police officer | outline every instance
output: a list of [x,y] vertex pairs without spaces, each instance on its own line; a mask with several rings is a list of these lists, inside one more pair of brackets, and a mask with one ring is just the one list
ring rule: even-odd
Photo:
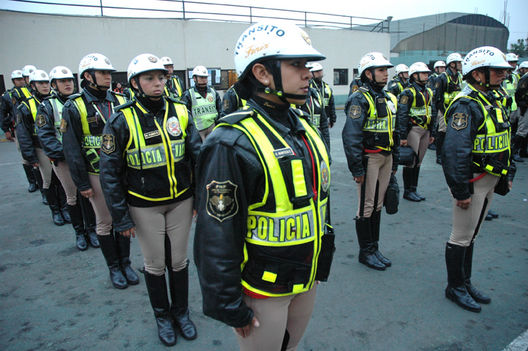
[[247,102],[245,99],[240,98],[236,90],[237,88],[235,84],[226,91],[222,99],[222,108],[221,117],[223,117],[234,112],[243,107],[246,106]]
[[433,89],[434,92],[434,88],[436,80],[439,76],[441,74],[446,71],[446,65],[444,61],[439,60],[434,63],[433,68],[433,72],[429,77],[427,85],[427,87]]
[[363,86],[363,82],[361,81],[360,77],[356,77],[355,79],[354,77],[350,85],[349,90],[347,101],[345,104],[344,111],[348,111],[349,106],[348,105],[349,99],[351,95],[361,87]]
[[85,56],[81,59],[79,66],[79,75],[81,82],[82,92],[71,96],[64,106],[61,130],[63,134],[63,151],[70,169],[71,176],[81,195],[90,200],[96,216],[96,230],[101,249],[107,263],[109,270],[111,282],[115,288],[122,289],[139,283],[139,278],[130,265],[130,238],[120,235],[114,236],[112,225],[112,218],[105,202],[99,179],[99,166],[102,130],[105,124],[117,106],[126,102],[124,96],[110,90],[112,78],[111,73],[115,70],[108,58],[101,54],[93,53]]
[[328,119],[328,125],[331,129],[336,121],[336,117],[334,97],[333,92],[329,84],[323,81],[324,74],[323,67],[318,61],[312,64],[310,71],[312,72],[313,77],[310,83],[310,86],[316,88],[322,97],[323,101],[323,108]]
[[194,120],[194,123],[203,141],[212,131],[215,125],[215,123],[221,113],[221,100],[219,95],[214,88],[208,86],[208,80],[209,74],[207,70],[204,66],[196,66],[192,72],[192,76],[195,86],[185,91],[181,99],[181,100],[191,112]]
[[183,83],[178,75],[174,74],[174,67],[173,62],[170,57],[165,56],[160,59],[164,67],[168,72],[168,76],[164,90],[166,95],[170,97],[177,98],[181,97],[183,93],[184,87]]
[[387,90],[397,97],[398,97],[401,92],[409,85],[409,67],[404,64],[398,64],[395,68],[395,75],[388,85]]
[[486,46],[474,49],[467,54],[462,63],[462,72],[468,85],[452,102],[445,114],[447,131],[442,154],[442,165],[445,177],[453,198],[453,224],[450,238],[446,245],[445,254],[448,278],[448,283],[445,293],[446,297],[465,309],[474,312],[480,312],[482,304],[490,303],[491,299],[475,288],[471,282],[474,242],[481,226],[482,220],[490,205],[494,191],[501,177],[507,182],[510,176],[510,188],[512,178],[510,160],[509,124],[503,107],[491,91],[497,89],[505,78],[509,67],[502,52],[494,47]]
[[447,67],[445,72],[439,75],[439,76],[436,80],[434,89],[435,103],[438,113],[438,121],[436,137],[436,143],[437,163],[441,165],[441,149],[444,141],[446,130],[444,114],[447,108],[454,98],[462,89],[462,76],[460,73],[462,65],[462,56],[458,53],[452,53],[447,56],[446,61]]
[[34,92],[32,96],[18,105],[17,112],[17,124],[16,129],[17,137],[23,158],[34,167],[38,167],[42,178],[42,184],[41,191],[48,204],[51,211],[54,224],[60,226],[65,224],[64,220],[66,216],[61,213],[61,208],[56,187],[55,185],[51,187],[52,177],[52,167],[49,159],[44,152],[37,136],[37,126],[40,124],[37,111],[38,107],[43,100],[50,95],[49,75],[43,70],[36,70],[32,72],[29,80]]
[[26,101],[31,97],[33,93],[33,89],[31,87],[30,80],[30,76],[36,69],[36,67],[32,65],[27,65],[23,67],[22,72],[24,80],[24,85],[15,87],[12,94],[14,108],[16,109],[21,102]]
[[[515,135],[520,117],[520,110],[518,110],[517,105],[515,98],[515,92],[517,88],[520,77],[515,71],[517,67],[518,57],[515,53],[506,53],[506,59],[511,67],[510,71],[508,75],[504,81],[502,87],[510,100],[508,108],[509,116],[512,127],[513,132]],[[519,153],[520,150],[515,143],[512,143],[513,153],[513,160],[516,162],[524,162]]]
[[[316,279],[320,279],[319,248],[322,237],[330,182],[329,157],[322,139],[299,109],[290,108],[290,104],[303,104],[306,99],[311,73],[306,66],[306,62],[320,60],[325,57],[314,49],[307,34],[292,23],[266,21],[252,25],[240,37],[235,48],[235,65],[239,78],[237,83],[241,97],[248,100],[248,105],[237,112],[222,118],[215,130],[204,142],[197,166],[198,212],[194,252],[203,295],[204,313],[235,328],[241,350],[295,350],[307,326],[314,306],[316,291]],[[250,50],[255,45],[263,50]]]
[[398,161],[392,159],[399,144],[395,130],[397,101],[395,96],[391,96],[382,89],[388,81],[388,68],[393,67],[391,63],[379,52],[371,52],[363,56],[360,61],[360,76],[364,85],[349,98],[346,122],[342,134],[343,143],[349,169],[352,173],[358,189],[358,211],[356,215],[356,230],[360,248],[359,262],[371,268],[378,270],[384,270],[391,265],[391,261],[381,254],[378,247],[381,212],[385,194],[390,178],[391,172],[396,172]]
[[[171,97],[163,96],[167,72],[162,63],[156,56],[147,53],[136,56],[130,63],[127,71],[128,81],[135,93],[135,98],[120,107],[104,128],[101,150],[101,185],[112,216],[115,229],[123,238],[137,235],[144,258],[145,281],[158,328],[158,335],[163,344],[170,346],[176,343],[173,321],[185,339],[191,340],[197,337],[196,329],[189,317],[188,300],[188,273],[187,246],[193,211],[193,176],[194,160],[198,155],[201,142],[184,105]],[[168,268],[170,293],[172,302],[170,307],[168,299],[165,272]],[[170,252],[165,252],[166,236],[170,243]]]
[[328,117],[326,116],[326,112],[324,108],[324,104],[322,96],[317,88],[309,87],[308,95],[304,105],[299,105],[300,109],[306,112],[312,125],[317,128],[320,132],[323,139],[327,147],[330,151],[330,138],[328,122]]
[[519,66],[519,73],[521,76],[516,90],[515,97],[518,107],[518,111],[517,115],[518,117],[515,135],[513,139],[512,151],[520,157],[527,157],[528,123],[528,61],[524,61]]
[[[50,96],[45,98],[38,108],[37,113],[37,134],[43,151],[52,162],[52,168],[65,191],[67,206],[76,237],[76,247],[82,251],[86,250],[88,246],[87,239],[92,247],[99,248],[99,243],[94,229],[95,225],[95,220],[88,220],[88,218],[93,218],[93,211],[88,201],[84,204],[87,215],[83,216],[81,203],[81,199],[77,197],[77,189],[71,177],[70,172],[64,156],[62,141],[61,125],[65,125],[62,121],[62,113],[63,107],[67,100],[74,92],[74,76],[70,69],[64,66],[56,66],[51,71],[49,76],[51,86],[55,92]],[[85,222],[82,217],[86,217],[86,226],[88,231],[85,230]],[[92,223],[91,227],[88,223]]]
[[410,146],[416,154],[415,163],[411,166],[405,166],[403,170],[404,190],[403,198],[411,201],[418,202],[426,199],[416,191],[417,187],[421,164],[427,150],[428,145],[434,142],[434,138],[431,132],[435,122],[436,111],[433,101],[433,91],[426,87],[430,71],[426,64],[422,62],[415,62],[409,67],[410,82],[410,86],[400,94],[398,108],[397,117],[399,128],[400,146]]

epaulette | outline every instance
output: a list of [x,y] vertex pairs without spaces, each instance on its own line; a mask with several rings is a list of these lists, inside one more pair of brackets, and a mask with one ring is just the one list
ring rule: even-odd
[[175,103],[184,104],[181,100],[173,97],[167,96],[165,96],[167,100]]
[[80,93],[75,93],[77,94],[70,95],[68,99],[69,100],[73,100],[77,98],[82,96],[82,94]]
[[307,120],[309,120],[309,114],[305,111],[301,109],[292,107],[290,107],[290,111],[291,109],[298,117],[303,118]]
[[256,113],[248,106],[244,106],[244,107],[238,110],[219,119],[217,124],[223,123],[230,124],[235,124],[247,118],[251,117]]
[[358,91],[367,92],[369,91],[368,88],[364,87],[359,87]]
[[122,109],[130,106],[134,104],[134,100],[130,100],[120,105],[115,107],[115,110],[118,111]]

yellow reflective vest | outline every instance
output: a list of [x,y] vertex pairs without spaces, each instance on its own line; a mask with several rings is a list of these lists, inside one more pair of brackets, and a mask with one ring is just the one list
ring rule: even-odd
[[[394,144],[394,138],[393,136],[395,128],[395,123],[397,99],[392,93],[387,93],[391,100],[384,99],[384,103],[386,111],[385,116],[381,117],[380,116],[373,98],[369,92],[363,89],[359,89],[368,102],[369,106],[367,113],[367,117],[362,130],[365,132],[378,134],[379,138],[375,138],[381,143],[372,146],[381,150],[390,151]],[[368,137],[367,137],[367,139],[373,139]]]

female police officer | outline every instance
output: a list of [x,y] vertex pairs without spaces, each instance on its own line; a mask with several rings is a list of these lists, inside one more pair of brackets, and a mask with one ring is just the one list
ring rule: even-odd
[[[128,81],[135,94],[135,98],[119,108],[104,128],[101,158],[101,185],[112,216],[115,229],[122,236],[128,237],[137,235],[144,258],[145,279],[150,300],[156,319],[160,339],[167,347],[176,343],[173,320],[185,339],[195,339],[197,335],[195,327],[189,318],[188,301],[188,274],[187,245],[192,218],[193,206],[192,172],[195,158],[199,154],[200,138],[189,117],[186,107],[172,98],[163,95],[166,71],[162,63],[155,55],[141,53],[132,60],[128,68]],[[172,306],[169,306],[165,276],[166,258],[170,253],[168,272]],[[165,252],[166,235],[170,242],[170,252]]]
[[510,161],[509,125],[504,108],[496,98],[492,91],[498,88],[506,76],[509,65],[501,51],[493,47],[485,46],[470,51],[463,60],[462,65],[463,76],[468,85],[452,102],[445,114],[447,131],[442,151],[443,169],[445,177],[453,198],[453,224],[450,238],[446,245],[445,255],[448,277],[448,285],[445,291],[445,296],[463,308],[475,312],[480,312],[481,308],[480,303],[487,304],[492,300],[476,289],[471,282],[473,247],[477,235],[490,204],[495,188],[502,176],[504,181],[513,168]]
[[290,104],[303,104],[306,99],[311,75],[306,65],[307,61],[321,60],[325,57],[314,49],[307,34],[295,25],[281,22],[263,22],[252,25],[240,37],[235,48],[235,65],[239,78],[237,84],[240,97],[248,100],[248,106],[224,118],[204,142],[197,167],[197,192],[199,200],[195,242],[195,257],[203,295],[204,313],[235,328],[241,350],[280,350],[282,345],[289,350],[294,350],[299,342],[309,321],[315,301],[315,283],[330,180],[328,153],[322,139],[300,110],[290,109]]
[[358,210],[356,220],[356,230],[360,248],[359,262],[371,268],[378,270],[383,270],[391,265],[391,261],[381,254],[378,248],[381,212],[385,193],[389,183],[391,171],[395,172],[397,168],[397,162],[393,160],[393,155],[398,145],[397,137],[394,132],[395,128],[396,98],[391,94],[382,90],[388,79],[388,68],[393,65],[379,52],[372,52],[365,55],[360,59],[359,74],[364,85],[349,97],[347,103],[347,117],[342,134],[343,143],[349,169],[352,173],[355,181],[358,185]]

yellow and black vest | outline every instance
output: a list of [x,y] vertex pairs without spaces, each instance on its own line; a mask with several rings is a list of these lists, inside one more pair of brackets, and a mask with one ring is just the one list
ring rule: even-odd
[[[165,100],[165,112],[161,126],[154,117],[144,117],[148,113],[137,100],[132,104],[128,104],[118,110],[124,115],[130,134],[124,153],[127,167],[126,175],[129,195],[138,199],[155,202],[172,200],[178,198],[189,190],[191,185],[192,170],[186,154],[185,142],[189,120],[186,106],[171,100]],[[146,118],[152,118],[154,123],[147,123]]]
[[[73,104],[78,110],[81,121],[83,135],[83,139],[81,143],[81,147],[88,163],[88,173],[98,175],[99,173],[99,164],[100,156],[101,138],[102,132],[106,121],[103,115],[94,104],[92,104],[94,112],[88,115],[88,110],[84,100],[82,94],[78,94],[72,98]],[[123,95],[114,94],[118,104],[110,103],[110,104],[113,113],[116,107],[125,103],[126,101]],[[96,114],[98,114],[103,123],[99,123]]]
[[312,89],[312,93],[308,97],[306,102],[306,106],[308,110],[310,122],[312,123],[312,125],[319,129],[320,127],[320,121],[322,113],[323,107],[323,101],[322,97],[320,93],[317,89]]
[[13,93],[11,94],[13,105],[16,109],[18,103],[19,104],[23,102],[28,101],[32,96],[32,95],[28,88],[26,86],[22,87],[14,88]]
[[216,96],[217,92],[211,88],[207,88],[207,94],[205,98],[192,87],[189,91],[192,103],[192,113],[194,120],[195,126],[198,131],[204,130],[208,128],[215,123],[216,118],[217,119],[219,112],[216,107]]
[[[510,155],[511,151],[510,144],[510,125],[506,117],[507,115],[501,103],[497,100],[489,101],[489,99],[470,85],[468,85],[473,92],[469,95],[459,95],[453,101],[460,99],[466,99],[474,101],[478,104],[482,111],[484,118],[482,124],[478,127],[477,134],[473,142],[473,147],[472,151],[473,157],[473,163],[476,168],[496,176],[507,175],[510,162]],[[465,122],[470,124],[470,121]]]
[[441,74],[445,74],[447,81],[447,85],[446,89],[444,93],[444,108],[447,109],[447,108],[462,89],[462,76],[461,74],[457,72],[457,77],[456,81],[452,79],[450,74],[447,71]]
[[364,146],[369,149],[379,149],[387,151],[390,151],[394,145],[394,140],[393,135],[395,128],[395,123],[397,100],[393,94],[387,93],[389,99],[382,97],[378,97],[376,103],[371,95],[366,88],[360,88],[359,90],[368,102],[369,106],[366,119],[362,129],[364,133]]
[[232,124],[224,122],[218,125],[236,128],[247,136],[260,160],[265,176],[265,186],[263,198],[258,202],[248,206],[247,229],[244,250],[244,260],[241,266],[242,272],[242,287],[253,293],[266,296],[285,296],[305,292],[313,287],[317,270],[317,262],[321,247],[321,241],[324,231],[326,210],[330,180],[329,158],[324,144],[317,131],[303,118],[299,118],[305,130],[305,140],[312,154],[316,185],[311,183],[311,179],[304,166],[302,158],[294,154],[290,145],[284,140],[276,129],[258,112],[245,110],[236,113],[245,113],[246,117]]
[[511,113],[512,112],[517,110],[517,105],[515,99],[515,94],[518,84],[519,79],[517,75],[516,74],[512,74],[511,76],[504,81],[503,86],[505,91],[508,95],[508,96],[512,98],[512,103],[509,109]]
[[36,120],[38,105],[41,103],[34,96],[30,96],[27,100],[21,102],[28,110],[31,114],[33,121],[32,135],[35,139],[37,137],[37,133],[36,124],[35,125]]
[[427,129],[431,122],[432,108],[431,106],[433,97],[433,91],[429,88],[425,88],[427,91],[427,96],[423,93],[419,91],[418,92],[414,86],[409,88],[413,96],[413,100],[411,106],[409,110],[409,116],[413,124],[417,125],[423,128],[423,129]]
[[174,98],[178,98],[182,96],[183,91],[178,78],[172,75],[169,79],[171,83],[172,86],[176,92],[170,91],[166,84],[164,89],[165,91],[165,95]]
[[53,113],[53,121],[55,130],[55,134],[57,138],[61,143],[62,141],[62,133],[60,130],[61,123],[62,119],[62,111],[64,106],[62,102],[56,97],[51,97],[49,100]]

